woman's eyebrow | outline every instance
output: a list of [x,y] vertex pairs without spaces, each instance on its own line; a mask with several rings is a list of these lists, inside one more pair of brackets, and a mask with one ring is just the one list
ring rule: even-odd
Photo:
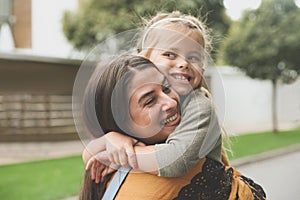
[[141,96],[138,101],[139,104],[145,99],[149,96],[151,96],[154,92],[155,91],[150,91],[146,93]]

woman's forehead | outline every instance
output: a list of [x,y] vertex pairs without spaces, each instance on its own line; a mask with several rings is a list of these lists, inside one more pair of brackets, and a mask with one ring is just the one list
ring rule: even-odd
[[129,94],[131,94],[139,89],[143,87],[149,87],[152,85],[157,85],[157,84],[161,85],[164,80],[164,76],[155,68],[154,67],[150,67],[140,71],[136,71],[136,72],[130,82],[128,89]]

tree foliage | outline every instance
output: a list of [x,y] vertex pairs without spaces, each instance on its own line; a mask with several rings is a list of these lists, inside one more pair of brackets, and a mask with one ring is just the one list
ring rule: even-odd
[[77,12],[66,12],[63,18],[63,30],[68,40],[73,44],[75,48],[80,50],[93,47],[96,43],[100,42],[109,35],[140,27],[142,23],[142,18],[147,18],[159,12],[170,12],[176,10],[178,10],[186,14],[190,14],[194,16],[204,18],[207,20],[207,24],[212,28],[213,36],[220,37],[227,33],[230,24],[230,20],[225,14],[225,10],[221,0],[212,0],[210,1],[200,0],[146,0],[142,1],[136,0],[86,0],[81,3]]
[[295,5],[294,0],[263,0],[261,6],[256,10],[246,12],[241,20],[231,26],[228,37],[223,43],[221,50],[221,60],[227,64],[238,67],[243,70],[246,74],[252,78],[256,78],[266,80],[272,81],[272,111],[273,131],[277,133],[277,84],[279,80],[285,83],[291,83],[296,80],[300,73],[300,34],[299,30],[300,18],[300,9]]
[[249,76],[253,78],[263,79],[275,81],[280,80],[285,83],[290,83],[296,79],[300,72],[300,34],[299,30],[300,18],[300,10],[295,4],[293,0],[264,0],[261,5],[257,10],[249,11],[244,14],[242,19],[231,26],[228,37],[224,42],[221,49],[222,61],[227,64],[239,67]]

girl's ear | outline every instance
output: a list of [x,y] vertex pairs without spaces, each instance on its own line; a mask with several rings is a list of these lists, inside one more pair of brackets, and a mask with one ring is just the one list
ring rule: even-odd
[[200,71],[201,75],[203,75],[205,71],[205,68],[203,67],[201,67]]

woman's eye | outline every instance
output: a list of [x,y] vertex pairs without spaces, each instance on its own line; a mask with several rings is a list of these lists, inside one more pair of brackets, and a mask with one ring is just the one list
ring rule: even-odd
[[144,105],[145,106],[143,107],[148,106],[154,103],[155,102],[155,98],[149,98],[149,99],[145,101]]
[[165,56],[171,59],[172,59],[176,58],[176,54],[171,52],[167,52],[163,54]]
[[168,85],[162,86],[162,91],[167,94],[171,92],[171,85],[170,84]]

